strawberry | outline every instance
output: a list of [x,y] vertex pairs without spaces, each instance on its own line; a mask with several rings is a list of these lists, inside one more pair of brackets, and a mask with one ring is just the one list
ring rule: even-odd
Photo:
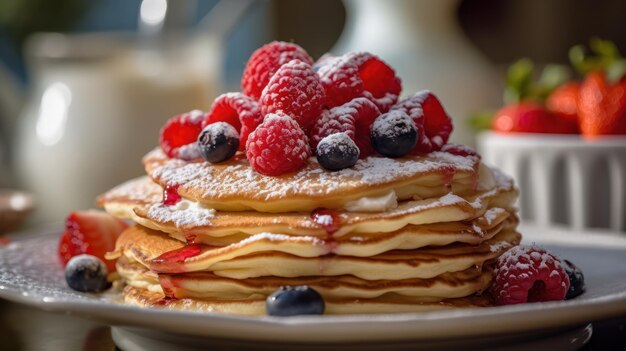
[[535,103],[526,101],[507,105],[496,112],[492,125],[492,129],[497,132],[508,133],[544,133],[567,134],[576,133],[576,126],[572,123],[559,118],[549,111],[540,105]]
[[560,117],[574,123],[578,123],[577,105],[580,88],[580,82],[572,81],[564,84],[555,89],[546,99],[546,107]]
[[592,138],[602,135],[622,135],[626,134],[626,76],[617,82],[612,84],[607,81],[605,74],[600,71],[595,71],[588,74],[582,83],[580,88],[578,106],[578,113],[580,120],[580,126],[583,136],[587,138]]
[[106,263],[109,272],[115,271],[115,262],[105,260],[104,255],[108,252],[113,250],[118,236],[129,226],[126,223],[104,212],[95,210],[90,210],[86,211],[77,211],[70,213],[66,220],[66,229],[60,239],[58,249],[59,256],[64,266],[73,257],[82,254],[89,254],[98,257]]

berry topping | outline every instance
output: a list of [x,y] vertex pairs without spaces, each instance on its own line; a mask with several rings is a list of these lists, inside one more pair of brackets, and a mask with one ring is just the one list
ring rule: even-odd
[[307,286],[284,286],[266,298],[266,309],[268,314],[274,316],[316,315],[324,313],[325,305],[323,298],[317,291]]
[[323,168],[333,171],[335,171],[351,167],[358,161],[359,155],[359,149],[353,140],[345,133],[334,133],[322,139],[317,146],[316,153],[318,161]]
[[218,122],[225,122],[233,126],[238,133],[241,141],[239,145],[239,150],[243,151],[249,134],[262,122],[263,118],[257,101],[241,93],[225,93],[216,98],[202,125],[203,127]]
[[311,150],[308,143],[308,139],[303,131],[298,124],[291,117],[277,114],[269,114],[264,121],[250,136],[246,145],[246,155],[253,169],[262,174],[272,176],[277,176],[286,173],[296,171],[304,167],[308,159],[311,155]]
[[435,95],[429,91],[423,90],[410,97],[404,99],[392,107],[392,110],[401,110],[411,117],[418,128],[418,141],[412,153],[426,153],[440,150],[443,145],[447,143],[449,137],[452,131],[452,121]]
[[585,292],[586,288],[584,280],[584,276],[582,272],[578,267],[568,260],[562,260],[562,264],[568,276],[570,283],[570,285],[565,298],[570,299],[574,298],[580,295]]
[[442,152],[446,152],[453,155],[461,156],[466,157],[470,156],[477,157],[481,157],[476,150],[473,149],[468,146],[460,144],[449,143],[444,145],[441,149]]
[[201,124],[205,117],[204,111],[194,110],[193,111],[175,116],[169,119],[162,128],[160,134],[160,145],[164,153],[171,158],[178,158],[186,160],[191,160],[200,156],[196,141],[198,136],[202,129]]
[[297,59],[308,64],[313,64],[312,58],[308,55],[304,49],[296,44],[276,41],[265,45],[254,52],[248,61],[242,77],[241,85],[244,94],[256,99],[260,98],[263,90],[273,76],[281,66],[292,60]]
[[392,105],[396,103],[401,90],[401,82],[392,68],[376,56],[366,52],[352,52],[340,57],[320,59],[316,65],[321,66],[318,72],[327,95],[327,106],[332,107],[341,105],[357,97],[366,97],[374,102],[381,112],[387,112]]
[[171,206],[175,205],[182,200],[182,198],[178,193],[179,184],[167,184],[163,191],[163,199],[162,201],[164,205]]
[[94,256],[85,254],[81,254],[70,259],[65,268],[65,276],[68,286],[74,290],[82,292],[99,292],[108,288],[110,284],[107,280],[108,270],[104,263],[98,258]]
[[371,128],[371,140],[374,147],[383,156],[395,158],[404,156],[413,150],[417,142],[418,134],[418,129],[413,121],[405,112],[398,110],[393,110],[382,115],[375,120]]
[[576,133],[577,129],[576,124],[564,119],[558,117],[540,105],[533,102],[522,102],[508,105],[495,112],[495,117],[492,123],[492,129],[497,132],[504,133],[554,133],[567,134]]
[[276,113],[280,111],[290,116],[305,130],[309,130],[322,111],[325,98],[324,91],[319,78],[317,74],[312,70],[310,65],[299,60],[293,60],[282,66],[278,70],[272,77],[262,93],[260,102],[262,114]]
[[218,163],[230,159],[236,152],[239,147],[239,136],[235,128],[227,122],[217,122],[216,123],[210,124],[203,129],[198,138],[198,146],[204,159],[212,163]]
[[565,298],[570,285],[568,276],[559,259],[553,254],[547,250],[536,246],[519,246],[513,248],[498,258],[496,265],[494,281],[492,291],[496,304],[501,305],[517,304],[526,302],[559,301]]
[[360,151],[360,157],[364,158],[374,153],[369,136],[372,123],[381,113],[373,102],[365,98],[360,98],[356,98],[341,106],[335,107],[328,111],[324,111],[316,121],[311,132],[311,147],[316,148],[320,140],[329,135],[340,132],[345,133],[354,140]]
[[[60,258],[64,265],[73,257],[82,254],[89,254],[104,260],[105,253],[114,250],[116,238],[129,226],[126,223],[102,211],[90,210],[73,212],[69,215],[66,221],[66,230],[60,240],[58,249]],[[115,271],[115,266],[113,261],[106,261],[109,271]]]
[[360,79],[356,63],[352,61],[351,57],[345,55],[338,57],[331,57],[324,60],[320,60],[318,72],[325,91],[327,107],[333,107],[342,105],[357,97],[363,96],[364,89],[362,80]]

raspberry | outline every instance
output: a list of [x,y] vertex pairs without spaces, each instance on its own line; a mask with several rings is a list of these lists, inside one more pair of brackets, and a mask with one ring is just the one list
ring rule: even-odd
[[160,134],[160,145],[164,153],[171,158],[178,158],[186,160],[191,160],[200,156],[199,150],[196,143],[198,136],[202,129],[202,122],[205,117],[205,113],[198,110],[193,111],[175,116],[169,119],[162,128]]
[[258,103],[253,99],[241,93],[225,93],[216,98],[210,110],[202,124],[203,128],[210,124],[218,122],[225,122],[233,126],[239,133],[240,139],[239,150],[243,151],[249,135],[263,120]]
[[280,114],[269,114],[258,128],[252,133],[248,139],[246,147],[246,155],[252,168],[262,174],[270,176],[277,176],[286,173],[296,171],[304,167],[308,159],[311,155],[311,150],[308,143],[308,139],[303,131],[297,123],[291,117]]
[[304,49],[297,45],[292,43],[282,42],[275,41],[265,45],[254,52],[248,61],[244,70],[241,83],[243,93],[258,100],[261,96],[263,90],[273,76],[281,66],[292,60],[297,59],[308,64],[313,64],[312,58],[308,55]]
[[412,153],[426,153],[440,150],[447,142],[452,131],[452,122],[439,101],[436,96],[427,90],[423,90],[410,97],[403,99],[391,108],[393,110],[401,110],[408,114],[413,120],[418,128],[420,135],[418,135],[418,142]]
[[393,69],[378,57],[366,52],[353,52],[339,57],[321,59],[316,65],[321,66],[318,72],[327,95],[327,103],[329,107],[339,106],[357,97],[365,97],[374,102],[381,112],[387,112],[393,104],[397,102],[401,89],[401,82]]
[[350,57],[344,55],[339,57],[329,58],[320,63],[323,65],[317,70],[326,94],[326,103],[327,107],[334,107],[342,105],[357,97],[362,96],[364,91],[363,82],[360,78],[358,72],[358,66],[352,61]]
[[374,153],[374,150],[370,140],[370,127],[374,121],[381,113],[373,102],[365,98],[362,97],[354,99],[343,105],[335,107],[328,111],[324,111],[316,121],[312,129],[311,136],[311,145],[314,150],[320,140],[329,135],[340,132],[344,132],[354,140],[360,151],[360,157],[364,158]]
[[536,246],[519,246],[513,248],[498,258],[494,275],[494,281],[491,288],[496,304],[501,305],[517,304],[528,302],[555,301],[564,300],[570,285],[569,278],[558,257],[547,250]]
[[299,60],[293,60],[281,67],[270,80],[263,92],[261,96],[261,111],[264,116],[271,113],[276,113],[280,111],[291,117],[305,130],[311,129],[310,128],[322,111],[325,97],[323,88],[319,78],[316,73],[312,70],[310,65]]

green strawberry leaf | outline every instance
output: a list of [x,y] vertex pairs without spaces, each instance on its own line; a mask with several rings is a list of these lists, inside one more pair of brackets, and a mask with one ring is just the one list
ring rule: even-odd
[[506,85],[504,99],[506,103],[518,102],[526,97],[530,84],[532,83],[534,66],[531,60],[527,58],[522,58],[511,65],[507,72],[505,81]]

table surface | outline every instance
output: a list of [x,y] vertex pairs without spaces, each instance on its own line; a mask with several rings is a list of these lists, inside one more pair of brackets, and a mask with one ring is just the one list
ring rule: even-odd
[[[17,304],[0,299],[0,340],[2,340],[1,350],[68,350],[103,351],[117,350],[111,336],[110,327],[81,318],[66,315],[50,313],[27,306]],[[593,324],[594,328],[593,336],[590,342],[583,350],[626,350],[626,316],[618,318],[599,322]]]

